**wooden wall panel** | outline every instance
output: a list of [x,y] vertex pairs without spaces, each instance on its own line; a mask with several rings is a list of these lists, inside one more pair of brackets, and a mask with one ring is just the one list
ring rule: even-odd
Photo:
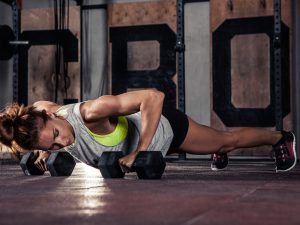
[[110,26],[127,26],[140,25],[155,24],[166,23],[172,28],[175,33],[176,31],[176,0],[160,0],[155,2],[131,3],[124,3],[110,4],[108,10],[109,14],[108,22]]
[[[118,29],[127,27],[131,28],[138,27],[144,27],[154,25],[167,25],[171,32],[174,38],[167,43],[169,50],[171,45],[172,50],[167,53],[173,56],[174,62],[174,74],[170,74],[171,80],[171,86],[177,84],[176,65],[175,53],[174,49],[175,43],[171,42],[175,40],[176,26],[176,0],[161,0],[159,1],[151,2],[129,3],[123,3],[109,4],[108,11],[109,41],[109,61],[108,65],[109,77],[109,85],[108,89],[110,93],[114,93],[113,81],[113,77],[117,77],[121,79],[118,83],[122,82],[126,82],[126,79],[120,76],[130,76],[140,71],[140,77],[144,76],[148,76],[145,86],[150,86],[147,88],[151,88],[151,79],[157,79],[154,77],[162,77],[158,74],[163,70],[169,68],[161,68],[160,63],[169,57],[163,56],[161,53],[162,44],[157,40],[147,39],[144,34],[140,32],[134,34],[136,39],[142,36],[143,40],[131,41],[126,41],[126,49],[121,50],[117,53],[120,61],[124,60],[127,62],[123,65],[117,65],[113,66],[112,57],[112,44],[110,31],[113,29]],[[135,87],[128,87],[125,91],[140,89],[140,85],[133,81]],[[158,31],[159,38],[165,38],[165,34]],[[114,75],[112,72],[118,70],[119,75]],[[162,40],[165,46],[166,40]],[[126,51],[125,55],[123,55],[122,51]],[[155,75],[155,70],[159,70]],[[140,78],[136,78],[136,80],[140,80]],[[121,42],[122,37],[119,37]],[[149,71],[153,76],[148,73]],[[142,31],[145,28],[141,28]],[[116,42],[120,42],[117,39]],[[133,35],[129,37],[132,38]]]
[[[31,46],[28,55],[28,105],[38,100],[47,100],[54,101],[55,91],[55,83],[54,79],[55,65],[55,46],[53,45],[43,46]],[[54,15],[53,8],[41,8],[39,9],[25,9],[22,11],[21,26],[22,31],[37,30],[54,30]],[[68,95],[65,95],[64,86],[64,80],[62,75],[59,76],[59,80],[58,103],[62,105],[65,98],[71,98],[80,100],[80,47],[78,46],[79,53],[78,58],[78,62],[68,62],[69,68],[68,76],[70,77],[70,86],[67,91]],[[78,45],[80,45],[80,7],[70,7],[70,20],[69,29],[78,39]]]
[[[265,16],[273,16],[273,0],[246,0],[248,1],[242,0],[210,0],[211,18],[211,31],[215,30],[220,24],[224,22],[225,19],[242,18],[256,17]],[[291,23],[291,0],[281,0],[282,8],[282,21],[290,27]],[[231,8],[231,4],[232,2],[232,11]],[[265,4],[262,3],[265,2]]]
[[231,76],[232,92],[231,101],[234,106],[238,108],[266,108],[270,103],[270,65],[269,63],[270,59],[269,51],[262,51],[262,49],[270,49],[269,38],[266,34],[250,34],[248,35],[237,35],[232,38],[231,45]]
[[[260,31],[252,34],[246,32],[232,36],[230,42],[229,52],[224,54],[230,59],[225,59],[230,65],[231,104],[236,108],[241,110],[246,109],[266,109],[271,103],[271,70],[272,58],[270,50],[273,46],[267,31],[265,33]],[[268,0],[264,1],[258,0],[210,0],[212,49],[213,53],[216,45],[214,37],[215,33],[220,31],[220,27],[229,21],[252,18],[267,18],[266,21],[273,16],[273,0]],[[282,0],[281,13],[282,11],[282,22],[287,26],[289,39],[291,43],[291,10],[291,0]],[[261,148],[244,149],[233,152],[232,155],[255,156],[266,156],[270,155],[271,147],[259,147]],[[214,109],[212,105],[211,114],[211,125],[217,129],[228,130],[233,129],[238,126],[227,125],[224,121]],[[284,118],[284,129],[288,130],[292,129],[292,117],[290,111]],[[214,85],[212,77],[212,96],[219,91]],[[212,76],[213,78],[217,67],[212,61]],[[287,70],[288,74],[284,74],[289,83],[291,73]],[[262,120],[262,126],[268,129],[275,130],[274,126],[265,127]],[[249,29],[245,25],[236,29]],[[273,32],[273,24],[267,28]],[[259,21],[252,26],[260,27]],[[223,32],[233,32],[229,29],[224,29]],[[288,65],[288,69],[292,68],[289,60]],[[289,51],[288,56],[292,57]],[[285,99],[286,102],[292,99]],[[238,120],[244,118],[235,118]],[[290,93],[290,89],[286,91]],[[226,72],[224,70],[224,77]]]

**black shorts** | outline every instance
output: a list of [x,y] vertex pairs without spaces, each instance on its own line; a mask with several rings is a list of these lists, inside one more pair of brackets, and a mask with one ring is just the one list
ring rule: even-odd
[[176,148],[180,146],[183,142],[186,136],[188,131],[189,123],[187,115],[180,111],[176,109],[163,109],[163,110],[162,114],[167,118],[172,128],[174,135],[171,145],[171,148]]

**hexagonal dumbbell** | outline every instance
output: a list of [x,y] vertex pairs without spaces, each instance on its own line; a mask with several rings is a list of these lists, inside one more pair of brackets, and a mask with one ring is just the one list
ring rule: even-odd
[[[132,167],[132,171],[137,173],[137,176],[141,179],[160,179],[164,171],[166,164],[163,157],[162,153],[159,151],[140,151]],[[99,168],[103,178],[123,178],[125,174],[121,169],[119,163],[119,159],[124,156],[123,152],[103,152],[97,164]]]
[[136,172],[139,179],[160,179],[162,176],[164,172],[166,165],[164,158],[161,152],[159,151],[140,151],[136,159],[133,164],[132,169]]
[[98,161],[97,165],[103,178],[123,178],[125,174],[121,169],[119,163],[119,159],[124,156],[123,152],[119,151],[115,152],[103,152]]
[[36,167],[34,163],[38,156],[38,154],[34,154],[34,152],[27,152],[22,158],[20,162],[20,165],[25,175],[29,176],[34,175],[43,175],[44,173],[45,172],[41,170],[37,167]]
[[52,177],[53,176],[69,176],[71,175],[76,164],[76,163],[73,157],[67,152],[52,152],[47,161],[47,167]]
[[[76,164],[76,163],[73,157],[67,152],[55,152],[51,153],[47,161],[47,167],[52,177],[53,176],[69,176],[71,175]],[[38,156],[32,152],[29,152],[24,155],[21,160],[20,165],[25,175],[29,176],[34,175],[43,175],[44,171],[41,170],[36,167],[34,163]]]

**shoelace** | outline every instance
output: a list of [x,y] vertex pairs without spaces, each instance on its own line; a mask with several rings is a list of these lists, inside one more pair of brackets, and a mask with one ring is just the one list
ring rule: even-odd
[[224,157],[224,155],[216,154],[214,154],[213,157],[214,160],[220,160],[221,158],[221,161]]
[[289,158],[289,154],[288,147],[284,144],[283,144],[279,145],[279,146],[275,148],[275,152],[276,160],[279,161],[279,160],[283,161],[283,162]]

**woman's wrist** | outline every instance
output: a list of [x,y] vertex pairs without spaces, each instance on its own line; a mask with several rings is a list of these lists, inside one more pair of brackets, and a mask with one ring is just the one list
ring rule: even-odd
[[140,152],[141,151],[147,151],[148,147],[149,147],[150,143],[149,144],[145,143],[139,142],[137,146],[136,151]]
[[138,148],[134,151],[138,154],[139,152],[146,151],[148,150],[143,148]]

